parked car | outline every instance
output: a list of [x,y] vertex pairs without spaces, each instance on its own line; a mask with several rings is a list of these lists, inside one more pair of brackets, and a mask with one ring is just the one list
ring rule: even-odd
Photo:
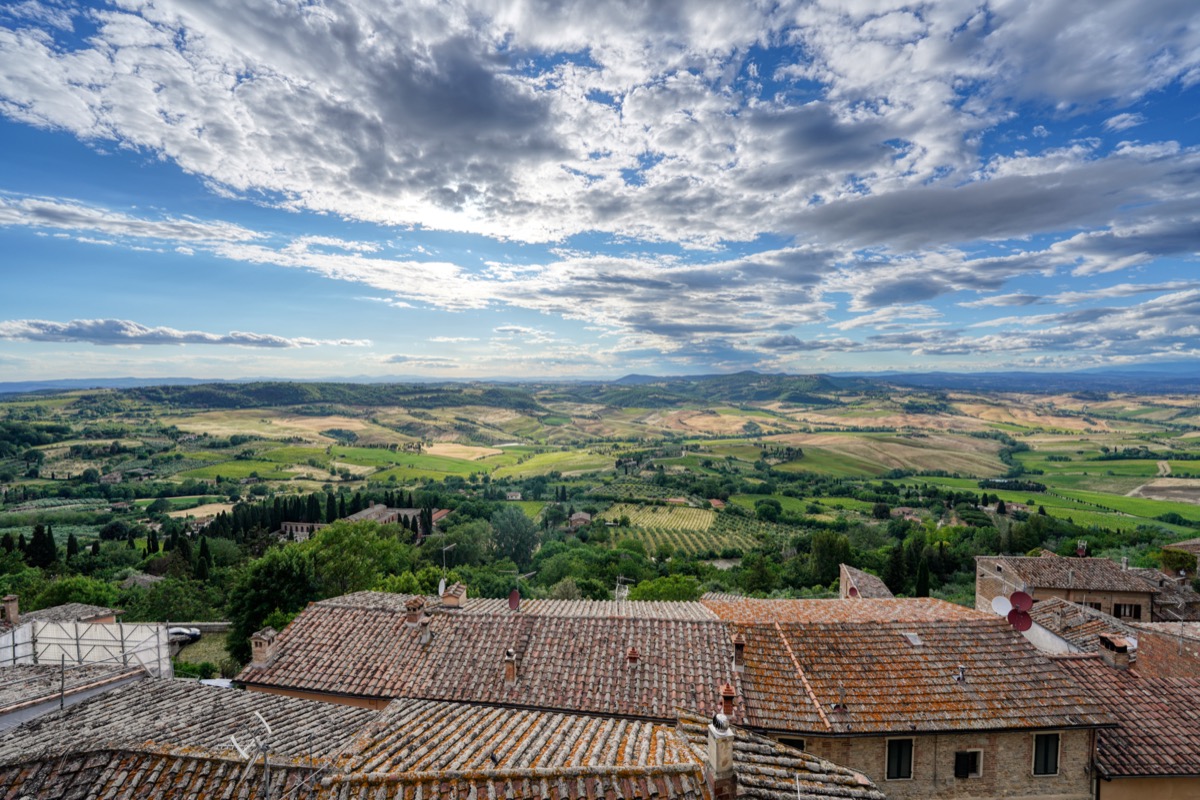
[[201,633],[199,629],[192,627],[170,627],[168,630],[168,635],[173,638],[178,637],[185,637],[189,643],[193,643],[197,641],[201,638]]

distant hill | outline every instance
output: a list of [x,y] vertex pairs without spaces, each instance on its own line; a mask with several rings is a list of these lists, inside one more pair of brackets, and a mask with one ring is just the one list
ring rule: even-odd
[[1049,393],[1086,391],[1161,394],[1200,391],[1200,363],[1183,362],[1134,368],[1098,368],[1068,372],[1001,372],[957,373],[945,372],[872,374],[857,373],[849,376],[900,386],[949,390]]

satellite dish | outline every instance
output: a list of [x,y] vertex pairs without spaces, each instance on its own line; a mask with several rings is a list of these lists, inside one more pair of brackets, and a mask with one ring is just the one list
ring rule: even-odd
[[440,581],[438,587],[438,592],[439,596],[443,596],[445,594],[446,586],[446,579],[443,577]]
[[857,587],[850,587],[848,593],[850,597],[857,597],[859,593]]
[[994,612],[1001,616],[1006,616],[1013,610],[1013,606],[1010,600],[1003,596],[996,596],[991,602],[991,607]]
[[518,611],[520,606],[520,595],[518,589],[513,589],[509,595],[508,601],[510,610],[514,611]]
[[1013,608],[1023,612],[1027,612],[1033,607],[1033,600],[1030,595],[1022,591],[1016,591],[1009,598]]
[[1018,632],[1023,632],[1028,631],[1032,626],[1032,618],[1027,612],[1015,609],[1007,615],[1008,620]]

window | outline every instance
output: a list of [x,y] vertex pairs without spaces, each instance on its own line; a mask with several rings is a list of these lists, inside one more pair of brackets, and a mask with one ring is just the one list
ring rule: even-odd
[[1034,775],[1058,775],[1059,747],[1060,738],[1058,733],[1035,734],[1034,745],[1033,771]]
[[1082,604],[1087,607],[1098,611],[1102,611],[1102,602],[1094,602],[1089,601]]
[[777,740],[782,744],[800,751],[805,751],[805,741],[803,738],[795,737],[782,736]]
[[887,739],[887,752],[886,779],[891,780],[912,779],[913,739],[906,738],[904,739]]
[[1141,604],[1114,604],[1114,610],[1113,615],[1119,618],[1124,618],[1141,619]]
[[955,778],[972,778],[981,776],[982,754],[982,750],[969,750],[955,752],[954,772]]

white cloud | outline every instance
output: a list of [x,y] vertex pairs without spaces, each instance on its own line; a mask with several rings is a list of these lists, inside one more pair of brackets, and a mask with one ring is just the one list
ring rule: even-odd
[[1106,119],[1103,124],[1104,129],[1110,132],[1120,132],[1144,124],[1147,119],[1140,113],[1122,113]]
[[0,321],[0,339],[34,342],[79,342],[97,345],[230,345],[254,348],[291,348],[321,346],[369,346],[369,340],[322,340],[300,337],[289,338],[274,335],[234,331],[222,335],[199,331],[184,331],[162,326],[150,327],[129,320],[109,319],[81,319],[65,322],[25,319]]

